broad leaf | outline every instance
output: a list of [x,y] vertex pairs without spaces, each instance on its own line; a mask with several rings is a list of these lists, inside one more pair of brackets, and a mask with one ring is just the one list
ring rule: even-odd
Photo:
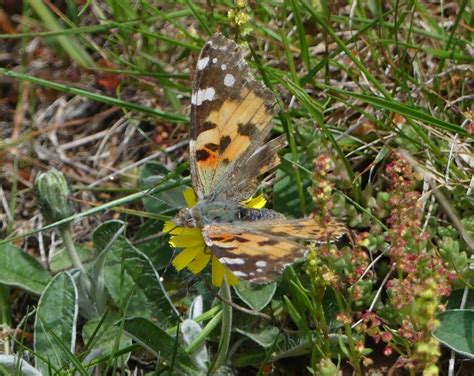
[[261,285],[251,284],[245,281],[240,281],[240,283],[234,287],[235,291],[241,300],[245,303],[252,309],[256,311],[261,311],[269,303],[270,303],[275,293],[277,287],[277,283],[263,284]]
[[189,356],[183,348],[177,342],[176,338],[172,337],[153,323],[144,318],[131,318],[124,321],[124,329],[132,338],[154,354],[161,360],[164,360],[170,368],[169,374],[177,375],[176,374],[191,375],[198,374]]
[[264,348],[268,348],[272,346],[276,343],[280,330],[276,327],[271,326],[260,331],[256,332],[248,332],[243,330],[237,329],[236,331],[241,334],[247,337]]
[[[161,221],[147,220],[140,228],[134,236],[134,242],[137,248],[149,257],[156,269],[160,270],[168,267],[170,264],[175,251],[169,244],[169,235],[166,235],[159,237],[155,235],[162,231],[163,227],[163,222]],[[167,274],[174,272],[174,268],[168,268]]]
[[51,275],[36,259],[25,252],[9,243],[0,244],[0,283],[8,285],[17,286],[30,292],[37,294],[41,294],[41,293],[51,279]]
[[180,326],[181,339],[183,343],[186,347],[190,353],[189,355],[193,362],[196,367],[203,371],[207,371],[210,360],[206,345],[206,343],[204,342],[192,352],[191,351],[188,346],[192,344],[200,335],[203,331],[201,327],[198,323],[191,319],[186,319]]
[[[111,314],[102,321],[100,318],[96,318],[89,321],[85,324],[82,330],[82,335],[83,339],[89,346],[90,355],[86,358],[90,361],[97,357],[101,357],[107,355],[112,355],[119,350],[129,346],[132,344],[131,338],[125,334],[119,325],[114,325],[120,318],[116,315]],[[128,360],[130,353],[119,356],[117,363],[119,367],[123,367]],[[91,336],[95,333],[94,337]]]
[[438,329],[435,333],[435,337],[442,343],[451,349],[467,357],[474,358],[474,310],[447,310],[439,315],[438,317],[441,323]]
[[[61,271],[69,270],[74,267],[70,258],[69,254],[65,248],[60,248],[53,254],[50,260],[49,266],[52,273],[55,274]],[[94,260],[96,256],[92,250],[85,246],[80,244],[76,244],[75,247],[81,262],[85,264]]]
[[[187,187],[183,185],[176,186],[176,181],[171,179],[162,183],[163,185],[159,193],[149,195],[143,198],[143,203],[146,210],[153,213],[161,213],[171,209],[174,210],[178,208],[182,208],[186,206],[183,196],[183,192]],[[149,162],[142,168],[140,176],[140,189],[143,190],[154,187],[161,183],[163,179],[170,175],[170,171],[162,165],[155,162]],[[165,188],[169,186],[169,190]]]
[[98,250],[105,251],[104,278],[105,285],[115,303],[129,316],[153,317],[157,320],[160,326],[165,327],[176,324],[179,319],[179,315],[163,286],[158,273],[147,256],[136,248],[119,232],[124,226],[124,222],[110,221],[100,226],[93,235],[94,242]]
[[76,323],[78,314],[77,295],[77,290],[72,277],[69,273],[64,272],[55,276],[45,289],[38,303],[35,322],[34,350],[37,355],[36,360],[36,365],[44,374],[48,374],[48,368],[59,369],[69,364],[70,358],[64,349],[74,352],[76,336]]

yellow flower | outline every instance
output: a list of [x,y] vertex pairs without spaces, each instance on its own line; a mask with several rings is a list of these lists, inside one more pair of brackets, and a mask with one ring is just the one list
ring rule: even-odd
[[[216,286],[221,286],[225,274],[228,285],[236,285],[240,280],[213,255],[211,250],[206,245],[199,228],[178,227],[173,221],[166,221],[164,225],[163,231],[170,234],[170,245],[176,248],[182,248],[182,251],[173,259],[172,263],[177,271],[187,268],[194,274],[199,274],[212,260],[212,283]],[[256,208],[261,208],[265,206],[266,201],[261,194],[253,199],[247,200],[241,203],[247,207]],[[183,193],[183,195],[188,207],[193,207],[197,202],[196,196],[192,188],[188,188]]]

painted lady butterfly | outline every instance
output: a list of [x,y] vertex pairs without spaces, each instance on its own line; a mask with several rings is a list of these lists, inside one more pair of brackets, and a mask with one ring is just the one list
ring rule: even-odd
[[294,240],[304,240],[324,242],[338,239],[345,231],[344,226],[330,219],[324,226],[312,219],[287,219],[284,215],[269,209],[254,209],[244,206],[241,202],[255,193],[259,176],[273,169],[280,163],[277,150],[285,146],[286,142],[283,136],[264,142],[272,128],[272,119],[278,109],[273,93],[254,78],[237,44],[217,33],[205,45],[199,57],[192,90],[190,158],[192,182],[198,201],[194,207],[182,209],[173,220],[176,225],[200,229],[205,243],[215,257],[238,277],[257,283],[271,282],[281,273],[285,266],[304,256],[305,248]]

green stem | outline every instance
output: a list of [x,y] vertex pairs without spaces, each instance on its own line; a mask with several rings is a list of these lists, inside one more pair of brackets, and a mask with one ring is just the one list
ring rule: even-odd
[[220,321],[222,317],[222,312],[220,311],[215,315],[203,329],[201,333],[192,341],[186,349],[187,353],[191,354],[204,344],[207,339],[212,331],[213,331]]
[[90,277],[88,273],[85,269],[80,259],[73,241],[71,228],[71,224],[69,223],[59,227],[64,243],[66,249],[73,264],[75,268],[79,269],[80,273],[80,280],[83,285],[86,292],[89,297],[94,300],[100,310],[105,306],[102,298],[99,302],[98,298],[102,297],[103,298],[103,294],[97,294],[95,290],[96,286],[92,282]]
[[61,234],[64,242],[65,247],[73,264],[73,266],[79,269],[82,273],[86,273],[86,272],[77,252],[76,248],[73,241],[71,227],[70,223],[60,227]]
[[[10,310],[9,301],[10,291],[9,286],[0,283],[0,333],[5,331],[7,334],[10,327]],[[5,336],[4,347],[2,352],[5,354],[10,354],[9,347],[9,336]]]
[[226,303],[232,301],[230,288],[225,277],[220,291],[220,295],[223,300],[221,304],[222,308],[222,313],[221,332],[219,344],[217,353],[214,360],[212,367],[210,369],[210,374],[214,374],[216,370],[224,364],[226,360],[228,352],[232,327],[232,309],[231,305]]

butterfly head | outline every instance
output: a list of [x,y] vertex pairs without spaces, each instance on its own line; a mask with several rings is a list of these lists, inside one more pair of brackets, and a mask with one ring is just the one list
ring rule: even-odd
[[182,227],[194,228],[197,227],[197,222],[194,214],[192,208],[182,208],[178,213],[172,220],[177,226]]

